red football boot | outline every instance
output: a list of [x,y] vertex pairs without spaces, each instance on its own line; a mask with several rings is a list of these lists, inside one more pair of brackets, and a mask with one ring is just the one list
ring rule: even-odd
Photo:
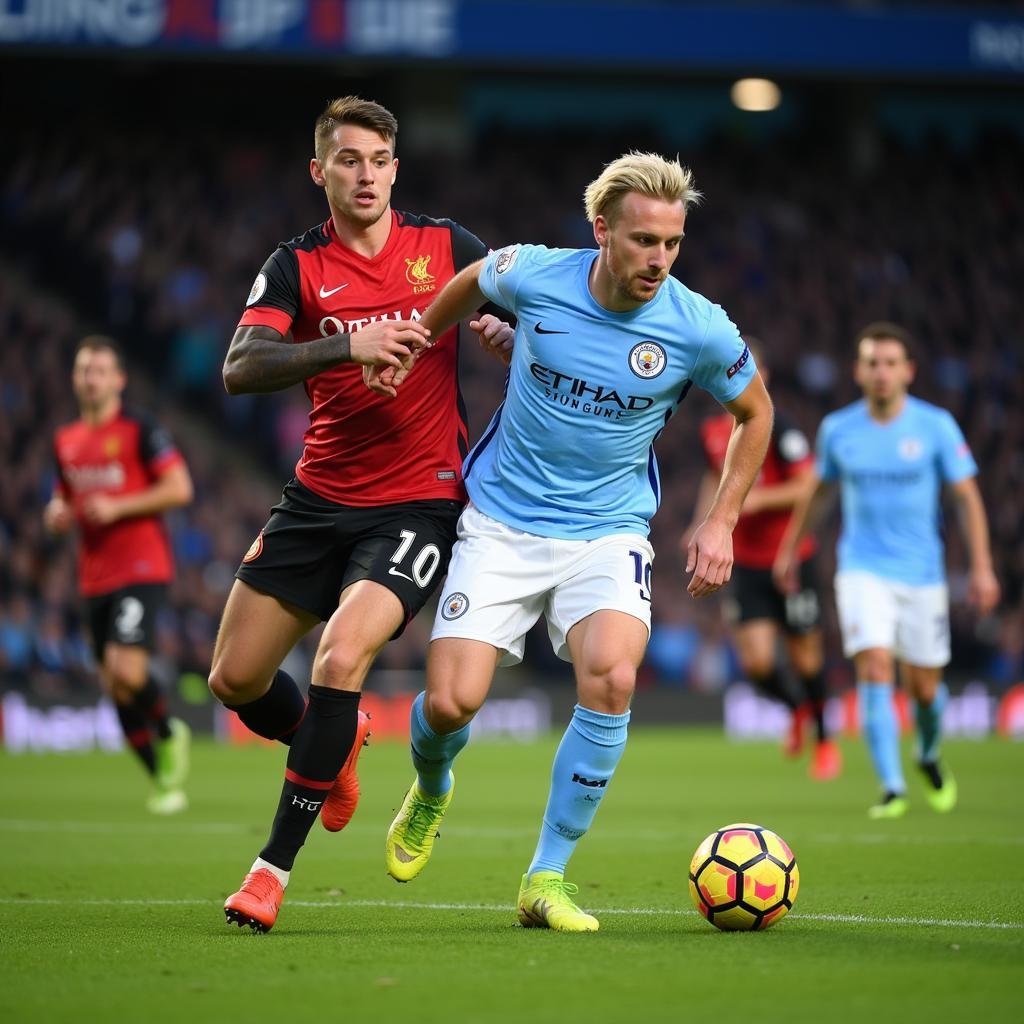
[[359,711],[356,735],[354,745],[326,797],[320,811],[320,817],[325,829],[332,832],[340,831],[349,823],[356,809],[360,794],[360,789],[356,769],[356,764],[362,748],[368,744],[370,733],[369,729],[370,719],[366,713]]
[[842,756],[838,745],[830,739],[817,742],[809,766],[809,774],[812,779],[819,781],[827,781],[838,777],[842,768]]
[[284,894],[284,888],[276,876],[264,867],[247,874],[239,891],[230,896],[224,904],[224,911],[228,924],[236,923],[240,928],[247,925],[256,933],[266,933],[272,928],[276,920]]

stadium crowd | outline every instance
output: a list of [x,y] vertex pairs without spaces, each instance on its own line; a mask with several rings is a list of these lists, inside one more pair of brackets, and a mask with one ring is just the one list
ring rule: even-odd
[[[218,617],[235,568],[295,464],[306,420],[307,400],[299,387],[277,395],[227,397],[219,368],[253,278],[278,240],[323,219],[323,198],[307,179],[307,134],[284,138],[189,126],[187,146],[173,144],[181,122],[158,130],[92,125],[86,119],[56,134],[44,128],[22,129],[0,183],[0,318],[6,342],[0,354],[0,441],[7,469],[0,481],[0,666],[5,684],[53,695],[93,685],[74,584],[73,547],[45,536],[39,515],[53,482],[50,445],[54,427],[76,416],[69,378],[74,343],[97,328],[118,338],[129,352],[129,402],[156,414],[175,434],[196,481],[196,503],[170,516],[179,573],[160,633],[158,669],[168,680],[185,671],[206,677]],[[956,530],[951,532],[955,671],[1008,685],[1024,675],[1024,307],[1014,269],[1024,264],[1024,145],[1019,137],[978,137],[968,149],[935,140],[915,147],[890,141],[860,160],[830,141],[806,134],[761,145],[721,137],[683,154],[707,200],[692,216],[676,272],[687,285],[721,302],[741,329],[760,336],[770,354],[775,402],[812,435],[824,413],[857,397],[850,376],[852,335],[867,320],[886,318],[908,325],[919,341],[919,375],[913,393],[950,409],[961,423],[979,462],[1004,598],[999,613],[979,625],[964,606]],[[464,152],[403,152],[395,207],[455,219],[493,246],[519,240],[580,247],[593,243],[581,206],[581,191],[603,163],[629,148],[669,149],[671,142],[638,132],[553,137],[494,127]],[[653,533],[659,572],[646,682],[717,690],[733,676],[734,663],[715,602],[695,603],[685,595],[677,541],[690,516],[702,467],[695,423],[713,405],[697,395],[690,398],[658,447],[665,495]],[[466,350],[463,383],[474,438],[501,397],[502,379],[490,360]],[[378,662],[385,669],[422,665],[430,618],[423,616]],[[535,668],[552,666],[546,643],[532,644]],[[830,654],[836,675],[846,672],[832,627]],[[831,538],[825,537],[823,574],[831,576]]]

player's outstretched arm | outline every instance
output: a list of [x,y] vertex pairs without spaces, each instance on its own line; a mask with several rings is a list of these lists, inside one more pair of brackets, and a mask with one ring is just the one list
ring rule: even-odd
[[743,392],[725,406],[736,420],[728,447],[719,486],[705,519],[694,533],[689,543],[686,572],[693,572],[687,588],[692,597],[703,597],[714,592],[730,580],[733,561],[732,532],[739,517],[743,502],[761,467],[769,444],[773,422],[773,406],[759,374],[755,374]]
[[793,509],[808,491],[808,482],[813,471],[812,466],[807,466],[788,479],[776,484],[764,486],[756,486],[748,493],[743,506],[743,513],[752,514],[767,511]]
[[[487,300],[479,287],[479,276],[484,261],[481,259],[465,268],[449,281],[427,309],[420,321],[433,337],[439,337],[453,325],[462,321],[480,308]],[[479,334],[481,346],[491,351],[506,364],[510,358],[512,328],[492,315],[486,314],[470,323],[470,327]],[[364,370],[364,382],[371,391],[392,398],[415,364],[416,352],[414,351],[394,368],[384,365]]]
[[168,467],[149,487],[139,491],[120,495],[94,494],[86,498],[82,505],[82,517],[93,526],[105,526],[123,519],[158,514],[164,511],[189,504],[193,497],[193,486],[190,474],[184,462],[179,461]]
[[993,570],[987,518],[976,477],[972,476],[949,485],[956,502],[961,529],[968,547],[971,565],[968,588],[968,599],[977,609],[980,614],[985,615],[995,607],[1000,597],[1000,586]]
[[367,365],[400,366],[402,359],[418,349],[429,345],[430,332],[419,323],[412,321],[381,321],[367,325],[357,333],[344,333],[300,343],[268,326],[260,325],[242,326],[237,329],[230,345],[223,368],[224,385],[229,394],[263,393],[281,390],[342,363],[355,362]]
[[821,480],[815,470],[811,470],[800,478],[804,483],[804,495],[795,503],[789,523],[781,541],[772,570],[775,585],[782,593],[794,593],[798,588],[796,551],[803,538],[816,530],[825,518],[834,501],[836,487],[830,482]]
[[468,317],[486,303],[487,299],[479,288],[479,280],[484,261],[483,258],[465,267],[449,281],[429,306],[420,321],[430,332],[432,336],[437,337],[446,330]]

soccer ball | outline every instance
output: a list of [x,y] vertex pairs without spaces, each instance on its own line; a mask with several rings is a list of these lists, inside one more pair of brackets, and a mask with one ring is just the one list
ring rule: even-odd
[[775,833],[758,825],[739,823],[725,826],[708,835],[698,847],[691,861],[689,873],[689,891],[695,907],[710,923],[723,930],[762,930],[777,922],[792,908],[799,890],[799,871],[794,854],[786,842]]

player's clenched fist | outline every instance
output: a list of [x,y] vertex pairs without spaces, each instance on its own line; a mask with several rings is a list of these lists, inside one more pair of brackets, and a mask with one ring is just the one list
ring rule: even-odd
[[417,321],[396,321],[386,320],[369,324],[350,335],[350,355],[352,361],[367,366],[389,366],[397,368],[402,365],[402,361],[411,354],[430,346],[430,332]]

